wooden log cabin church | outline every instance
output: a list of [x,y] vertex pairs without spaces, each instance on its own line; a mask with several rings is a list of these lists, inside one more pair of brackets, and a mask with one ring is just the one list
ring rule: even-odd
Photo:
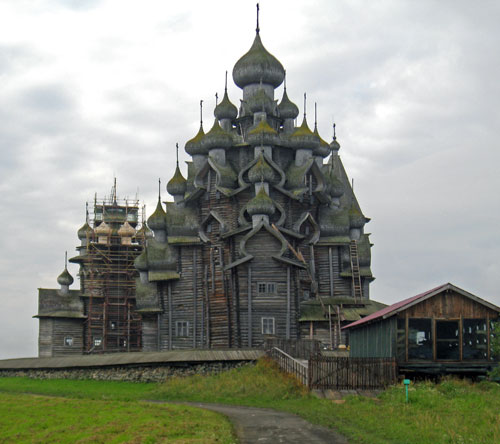
[[[369,300],[369,285],[373,278],[371,271],[371,242],[364,226],[369,220],[361,210],[339,155],[340,146],[333,127],[333,140],[328,144],[320,135],[315,121],[312,130],[306,118],[306,96],[300,125],[296,123],[300,108],[289,99],[283,64],[265,48],[257,25],[255,38],[249,50],[234,65],[231,78],[242,91],[239,109],[230,101],[226,86],[222,100],[215,105],[213,125],[206,131],[201,116],[199,132],[185,143],[185,151],[192,159],[187,162],[187,178],[183,176],[178,164],[166,188],[174,201],[163,202],[159,191],[157,208],[141,225],[137,203],[118,205],[114,188],[114,199],[94,204],[94,216],[79,230],[80,254],[70,261],[80,264],[80,291],[68,290],[73,279],[66,269],[58,280],[62,290],[39,289],[40,356],[119,351],[156,351],[186,348],[257,347],[267,338],[319,338],[328,347],[346,343],[340,327],[380,309],[381,305]],[[276,89],[284,84],[280,99],[275,99]],[[135,260],[135,270],[129,264]]]

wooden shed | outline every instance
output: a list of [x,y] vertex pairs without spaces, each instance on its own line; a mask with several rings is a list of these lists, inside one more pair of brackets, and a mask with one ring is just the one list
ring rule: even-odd
[[500,308],[474,295],[448,283],[382,309],[345,327],[350,333],[350,357],[396,357],[400,372],[439,373],[484,373],[495,364],[491,353],[490,342],[493,323],[499,320]]

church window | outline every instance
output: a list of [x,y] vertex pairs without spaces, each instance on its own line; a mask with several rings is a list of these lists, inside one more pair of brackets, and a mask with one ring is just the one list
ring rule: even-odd
[[187,321],[176,321],[176,336],[181,337],[188,337],[189,335],[189,322]]
[[274,294],[277,292],[276,287],[276,283],[272,282],[258,282],[257,285],[257,292],[260,294]]
[[98,347],[102,345],[102,338],[100,337],[95,337],[94,340],[94,347]]
[[273,335],[275,334],[275,318],[273,317],[263,317],[261,318],[262,322],[262,334]]
[[64,345],[69,347],[73,346],[73,338],[69,336],[66,336],[64,339]]

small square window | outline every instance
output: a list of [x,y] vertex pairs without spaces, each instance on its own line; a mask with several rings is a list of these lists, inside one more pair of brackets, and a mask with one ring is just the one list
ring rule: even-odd
[[97,347],[98,347],[102,345],[102,338],[98,337],[94,338],[94,346]]
[[274,335],[275,333],[275,318],[273,317],[262,317],[262,334],[269,335]]
[[188,337],[189,335],[189,322],[187,321],[176,321],[176,336],[181,337]]
[[65,337],[64,341],[64,345],[69,347],[73,346],[73,338],[68,336],[66,337]]
[[258,289],[258,293],[266,293],[267,286],[266,283],[263,283],[261,282],[257,284]]
[[276,293],[276,284],[274,283],[267,283],[267,292],[270,293]]

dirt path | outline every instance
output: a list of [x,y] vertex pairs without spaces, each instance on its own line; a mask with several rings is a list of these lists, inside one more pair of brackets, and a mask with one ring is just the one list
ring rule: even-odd
[[348,444],[347,439],[330,429],[312,424],[295,415],[270,409],[203,403],[185,403],[189,405],[218,412],[227,416],[234,426],[238,438],[241,444],[267,443],[308,444],[318,443],[339,444]]

